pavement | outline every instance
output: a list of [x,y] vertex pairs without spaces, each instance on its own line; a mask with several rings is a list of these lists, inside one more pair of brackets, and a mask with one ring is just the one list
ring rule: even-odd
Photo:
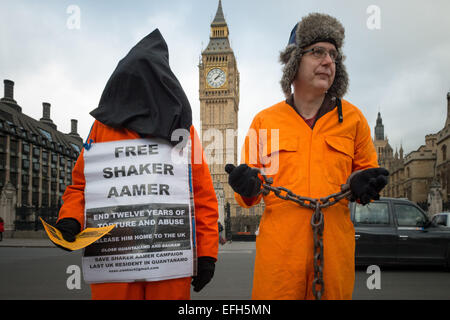
[[55,245],[48,239],[43,239],[23,238],[3,238],[3,239],[0,243],[0,247],[55,247]]
[[[4,238],[0,243],[0,247],[34,247],[39,248],[52,247],[56,246],[48,239],[19,238]],[[228,242],[223,245],[219,245],[219,252],[222,253],[233,252],[238,251],[242,252],[251,253],[255,250],[255,242],[237,241],[232,242]]]

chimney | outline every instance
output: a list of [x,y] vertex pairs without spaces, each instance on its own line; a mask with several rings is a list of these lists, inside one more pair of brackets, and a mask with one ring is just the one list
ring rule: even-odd
[[56,130],[57,128],[57,127],[53,122],[50,117],[50,112],[51,104],[47,102],[44,102],[42,103],[43,107],[43,116],[40,120],[40,122],[47,124],[47,125]]
[[74,135],[79,136],[79,134],[77,132],[77,120],[75,119],[71,119],[71,130],[70,135]]
[[50,117],[50,110],[51,104],[49,103],[43,102],[43,118],[40,119],[43,120],[51,120]]
[[14,99],[14,82],[10,80],[5,79],[4,82],[4,98],[15,102]]
[[80,145],[84,142],[80,136],[77,131],[77,127],[78,121],[75,119],[71,119],[71,131],[68,135],[74,138],[79,141]]
[[17,105],[17,103],[14,99],[14,82],[10,80],[5,79],[4,82],[4,97],[0,99],[0,102],[4,103],[15,109],[16,111],[20,112],[22,111],[21,107]]

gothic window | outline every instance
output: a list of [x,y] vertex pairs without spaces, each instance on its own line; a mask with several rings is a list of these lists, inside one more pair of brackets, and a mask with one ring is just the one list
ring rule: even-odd
[[441,151],[442,149],[442,153],[443,161],[446,161],[446,156],[447,150],[446,152],[447,148],[446,145],[443,145]]

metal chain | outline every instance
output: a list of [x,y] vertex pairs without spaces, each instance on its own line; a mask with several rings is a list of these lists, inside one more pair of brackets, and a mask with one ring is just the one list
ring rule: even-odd
[[322,240],[324,225],[324,219],[323,214],[320,207],[320,203],[316,202],[316,207],[311,219],[311,224],[313,231],[314,253],[314,278],[312,288],[313,293],[316,299],[316,300],[320,300],[322,296],[324,291],[323,272],[323,240]]
[[314,277],[312,290],[316,300],[320,300],[322,298],[324,291],[323,269],[324,251],[323,241],[324,217],[322,209],[329,207],[337,203],[344,198],[349,198],[351,194],[349,185],[345,184],[341,186],[341,191],[319,199],[304,197],[295,194],[290,190],[283,187],[272,187],[273,179],[267,177],[260,169],[259,171],[264,180],[261,192],[264,195],[268,195],[271,191],[279,198],[285,200],[292,201],[303,207],[309,208],[315,210],[311,218],[311,224],[313,232],[314,252]]

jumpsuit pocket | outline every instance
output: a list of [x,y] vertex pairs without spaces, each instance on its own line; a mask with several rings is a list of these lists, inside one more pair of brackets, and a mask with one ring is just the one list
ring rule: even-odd
[[297,137],[288,137],[290,138],[279,139],[276,141],[269,140],[261,146],[261,162],[263,165],[264,171],[267,176],[274,178],[273,186],[285,186],[293,183],[298,177],[299,179],[296,165],[297,161],[296,160],[299,141]]
[[350,138],[338,136],[327,136],[325,139],[325,149],[324,154],[325,168],[325,172],[328,182],[339,186],[346,183],[347,179],[352,172],[352,168],[354,156],[354,141]]

